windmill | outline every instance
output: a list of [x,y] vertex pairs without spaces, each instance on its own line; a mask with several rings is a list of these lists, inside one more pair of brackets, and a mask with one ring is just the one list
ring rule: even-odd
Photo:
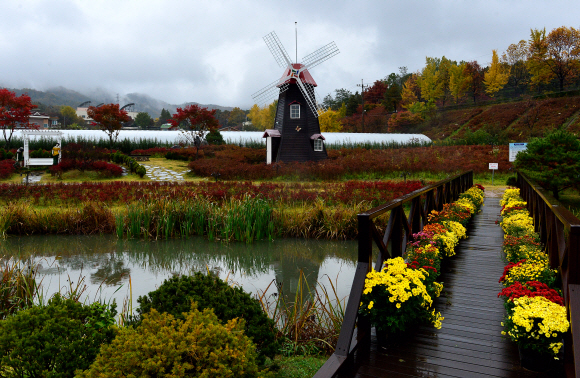
[[327,110],[318,102],[315,89],[317,85],[311,75],[309,70],[339,53],[337,46],[333,41],[303,58],[301,63],[292,63],[288,54],[275,33],[271,32],[263,39],[280,67],[285,68],[282,77],[251,96],[256,103],[267,104],[271,102],[277,94],[278,98],[274,128],[266,130],[263,137],[267,139],[267,163],[278,162],[305,161],[314,161],[326,159],[327,155],[320,129],[318,117]]

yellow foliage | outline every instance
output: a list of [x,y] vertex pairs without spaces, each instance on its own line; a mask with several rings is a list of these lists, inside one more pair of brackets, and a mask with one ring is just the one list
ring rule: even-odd
[[342,128],[340,111],[334,111],[329,109],[318,117],[320,125],[321,132],[341,132]]
[[492,50],[492,61],[491,65],[489,69],[484,75],[484,82],[486,86],[485,92],[492,96],[500,90],[507,84],[509,77],[509,73],[506,73],[504,68],[500,65],[497,50]]

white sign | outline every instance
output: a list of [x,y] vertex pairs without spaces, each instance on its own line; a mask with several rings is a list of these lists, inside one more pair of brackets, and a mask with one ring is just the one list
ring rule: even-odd
[[527,143],[510,143],[509,146],[509,162],[514,162],[518,153],[527,149]]
[[498,168],[498,163],[489,163],[489,169],[492,170],[497,170]]

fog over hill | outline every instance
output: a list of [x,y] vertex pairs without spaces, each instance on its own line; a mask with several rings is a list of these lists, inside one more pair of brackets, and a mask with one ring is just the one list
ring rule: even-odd
[[100,88],[97,88],[89,92],[82,93],[60,86],[43,91],[27,88],[19,89],[11,88],[10,90],[19,95],[26,93],[30,96],[33,102],[51,106],[58,106],[67,105],[75,108],[82,103],[86,101],[91,101],[91,105],[97,105],[101,103],[116,103],[118,98],[120,107],[130,103],[135,103],[134,109],[138,112],[147,112],[154,118],[159,117],[162,109],[168,109],[171,113],[175,112],[177,107],[182,107],[192,104],[198,104],[209,109],[232,110],[233,107],[222,106],[213,104],[201,104],[194,102],[189,102],[182,104],[170,104],[164,101],[157,99],[145,94],[137,93],[119,94],[111,93]]

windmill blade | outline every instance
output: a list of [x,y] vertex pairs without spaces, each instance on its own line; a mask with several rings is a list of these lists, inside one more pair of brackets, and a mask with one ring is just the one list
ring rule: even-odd
[[282,84],[279,89],[277,86],[280,80],[277,80],[258,91],[253,94],[252,97],[257,105],[268,105],[282,93],[288,89],[288,83]]
[[292,64],[288,54],[284,47],[278,38],[274,31],[263,37],[264,40],[275,59],[280,67],[284,68]]
[[313,86],[306,86],[299,77],[295,78],[299,88],[305,98],[307,103],[315,116],[317,117],[323,114],[327,110],[321,105],[316,102],[315,92]]
[[302,64],[308,69],[310,69],[329,59],[334,56],[340,53],[340,52],[334,41],[306,56],[302,60]]

